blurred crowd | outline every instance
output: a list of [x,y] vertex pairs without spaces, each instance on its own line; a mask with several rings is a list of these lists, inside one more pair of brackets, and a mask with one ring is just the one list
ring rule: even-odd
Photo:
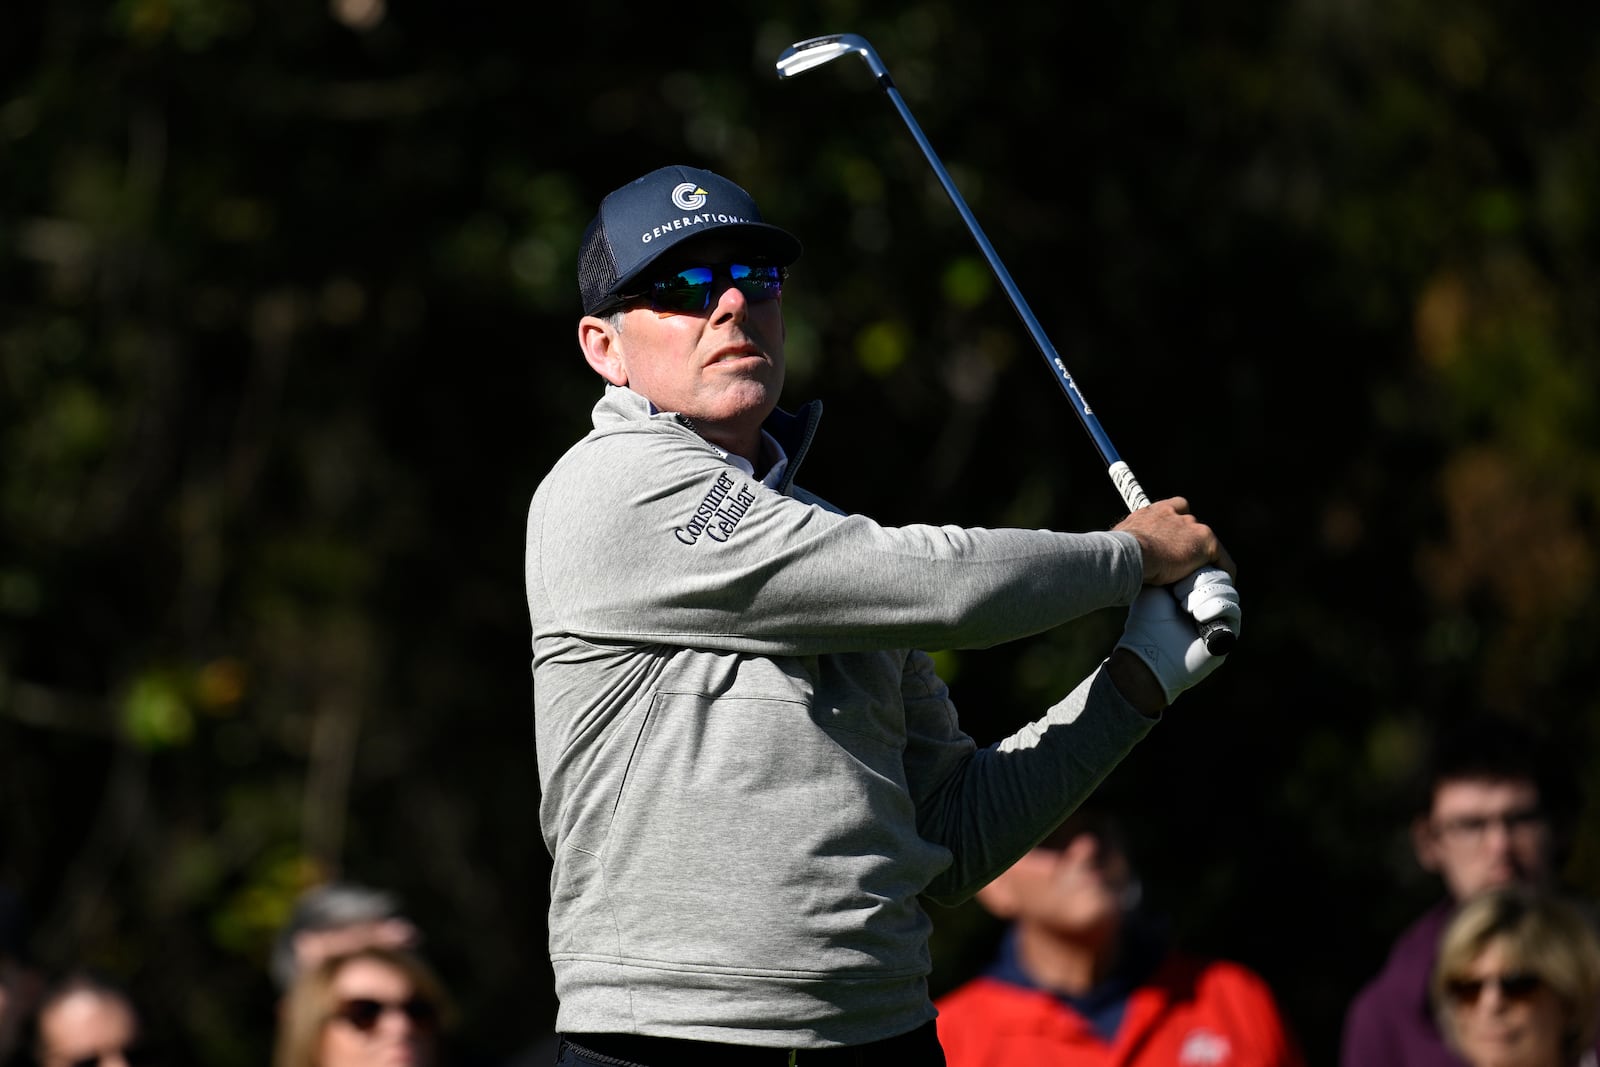
[[[978,902],[1005,925],[991,963],[938,999],[938,1032],[950,1067],[1153,1065],[1297,1067],[1320,1060],[1346,1067],[1600,1067],[1600,945],[1593,906],[1558,884],[1577,794],[1552,773],[1534,738],[1506,720],[1488,719],[1444,731],[1420,780],[1409,828],[1418,865],[1439,878],[1441,900],[1397,936],[1389,955],[1351,1000],[1339,1049],[1304,1050],[1269,981],[1239,961],[1189,953],[1147,907],[1134,843],[1118,814],[1093,801],[979,893]],[[272,1067],[439,1067],[462,1062],[449,1041],[460,1016],[446,980],[430,961],[424,933],[392,891],[335,881],[306,890],[279,932],[267,962],[277,1000]],[[192,1056],[153,1044],[141,998],[111,975],[85,967],[47,975],[32,961],[25,908],[17,895],[0,889],[0,1067],[131,1067],[192,1062]],[[531,1024],[528,1046],[492,1067],[552,1065],[559,1055],[560,1037]]]
[[[449,1037],[459,1018],[450,989],[428,957],[422,931],[392,891],[351,882],[330,882],[304,891],[274,941],[268,965],[277,1001],[271,1067],[429,1067],[462,1061],[450,1054]],[[26,916],[14,894],[0,894],[0,1067],[136,1067],[194,1063],[189,1051],[160,1046],[145,1015],[151,1006],[119,979],[94,968],[75,967],[47,976],[33,963],[26,939]],[[554,1038],[534,1028],[530,1048],[499,1067],[554,1061]]]

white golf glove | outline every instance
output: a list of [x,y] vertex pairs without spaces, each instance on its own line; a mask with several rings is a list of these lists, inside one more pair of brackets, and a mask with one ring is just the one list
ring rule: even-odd
[[1240,631],[1241,611],[1238,593],[1229,575],[1219,568],[1202,568],[1170,587],[1146,587],[1130,607],[1124,631],[1116,647],[1129,649],[1149,666],[1165,692],[1168,704],[1214,671],[1227,657],[1211,656],[1196,632],[1196,623],[1221,617],[1229,620],[1236,635]]

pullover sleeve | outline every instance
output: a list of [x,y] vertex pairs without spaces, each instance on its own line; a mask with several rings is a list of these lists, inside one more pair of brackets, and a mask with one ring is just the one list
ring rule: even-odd
[[1128,534],[976,529],[925,525],[884,527],[861,515],[842,515],[814,498],[779,494],[723,462],[700,440],[681,428],[647,422],[638,428],[590,436],[566,455],[537,490],[529,515],[526,580],[535,631],[568,633],[590,640],[644,641],[774,655],[804,655],[897,648],[980,648],[1034,634],[1100,608],[1130,603],[1143,583],[1138,543]]
[[904,682],[908,742],[904,757],[908,781],[918,813],[918,834],[951,850],[952,865],[928,887],[928,895],[943,904],[961,903],[1015,862],[1080,805],[1160,719],[1145,716],[1126,701],[1103,669],[1098,668],[1042,716],[1001,742],[980,750],[960,727],[946,688],[926,654],[912,653]]

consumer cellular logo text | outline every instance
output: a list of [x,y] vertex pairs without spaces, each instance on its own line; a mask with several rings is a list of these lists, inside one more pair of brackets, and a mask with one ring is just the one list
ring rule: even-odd
[[713,486],[700,503],[688,522],[674,530],[674,535],[682,544],[693,545],[703,535],[718,543],[727,541],[755,499],[753,488],[748,484],[739,485],[735,493],[735,479],[728,473],[719,473]]

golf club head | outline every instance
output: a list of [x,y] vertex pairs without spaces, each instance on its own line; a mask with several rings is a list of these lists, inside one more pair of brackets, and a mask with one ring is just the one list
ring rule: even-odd
[[853,34],[830,34],[804,40],[787,47],[779,57],[776,64],[777,75],[781,78],[793,76],[852,52],[860,54],[871,70],[874,76],[881,79],[888,76],[886,68],[871,45],[863,37]]

